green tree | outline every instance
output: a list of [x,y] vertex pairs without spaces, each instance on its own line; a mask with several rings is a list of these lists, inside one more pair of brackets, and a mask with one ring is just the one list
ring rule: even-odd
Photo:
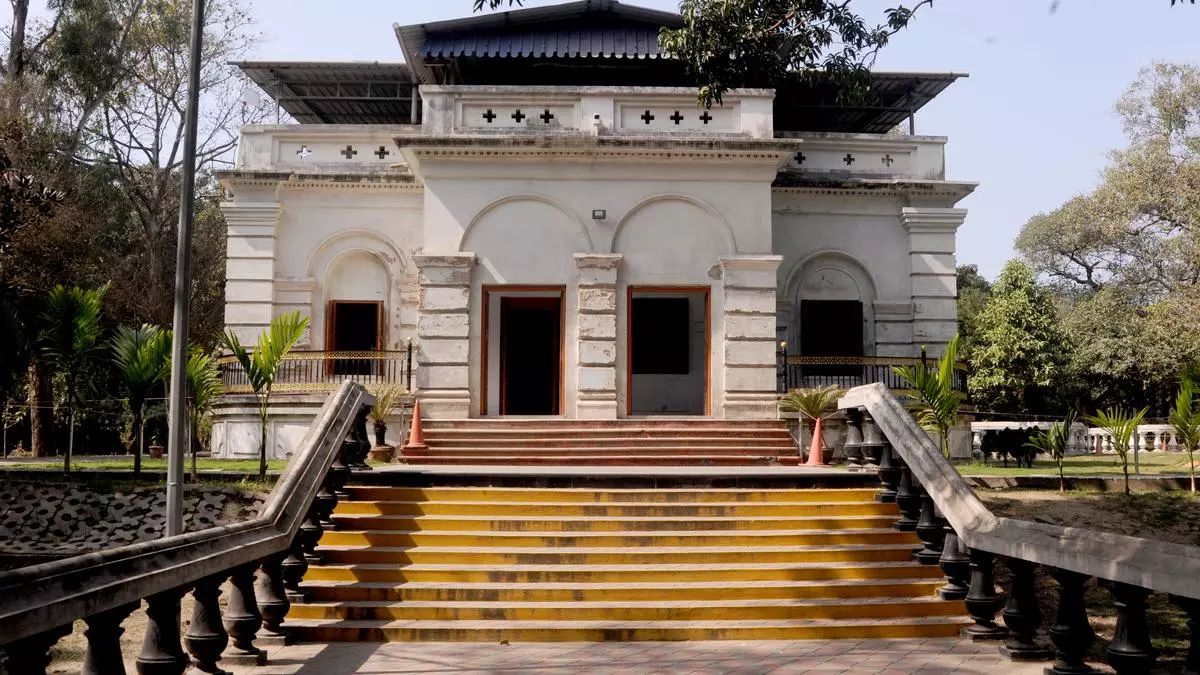
[[984,308],[992,285],[978,271],[978,265],[959,265],[956,270],[956,276],[958,300],[957,307],[959,334],[961,338],[961,357],[968,360],[974,347],[975,319]]
[[1066,353],[1064,336],[1050,295],[1038,286],[1031,270],[1018,260],[1006,264],[973,326],[975,345],[970,357],[971,373],[968,385],[972,398],[981,409],[1005,412],[1031,412],[1043,406],[1053,395],[1060,382]]
[[154,325],[146,324],[138,328],[119,326],[110,344],[114,362],[127,393],[127,402],[132,419],[134,468],[135,475],[140,474],[144,452],[145,412],[147,400],[166,378],[169,372],[172,334]]
[[101,323],[101,309],[108,286],[95,289],[67,288],[60,285],[55,288],[47,298],[43,321],[44,329],[41,335],[41,348],[52,367],[65,379],[65,403],[70,431],[70,437],[64,463],[64,470],[70,472],[74,441],[75,416],[78,400],[80,377],[103,348],[103,327]]
[[267,467],[267,437],[270,399],[275,380],[285,356],[300,339],[308,325],[309,320],[295,310],[275,317],[267,330],[260,335],[256,348],[251,353],[242,345],[236,333],[227,329],[221,336],[222,346],[230,351],[240,364],[258,404],[260,421],[260,480],[265,480]]
[[935,368],[931,368],[922,361],[919,365],[894,367],[893,372],[906,383],[912,391],[909,407],[913,410],[918,423],[925,431],[938,434],[944,457],[949,458],[951,453],[949,431],[953,426],[962,402],[960,394],[953,389],[960,337],[956,334],[947,345]]
[[211,413],[215,403],[221,393],[221,379],[214,359],[210,354],[197,345],[192,345],[186,370],[188,413],[191,447],[191,458],[193,482],[198,481],[197,462],[197,454],[200,449],[200,431],[202,422]]
[[1197,491],[1195,453],[1200,444],[1200,403],[1197,399],[1196,374],[1190,368],[1182,373],[1174,407],[1172,408],[1169,419],[1179,445],[1189,453],[1189,464],[1190,488],[1194,495]]
[[1146,407],[1132,413],[1124,409],[1114,407],[1099,412],[1092,416],[1087,417],[1088,422],[1103,429],[1111,435],[1113,444],[1122,463],[1124,478],[1124,491],[1126,495],[1130,494],[1128,463],[1128,455],[1131,442],[1147,412]]

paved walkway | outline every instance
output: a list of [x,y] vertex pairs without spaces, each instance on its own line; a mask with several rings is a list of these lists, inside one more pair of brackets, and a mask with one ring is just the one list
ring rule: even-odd
[[240,675],[338,675],[356,673],[379,675],[636,675],[648,674],[697,675],[703,674],[752,675],[806,673],[857,675],[1041,675],[1046,664],[1015,664],[999,657],[996,645],[955,639],[916,640],[629,643],[519,643],[508,645],[489,643],[344,643],[299,645],[271,650],[271,665],[234,671]]

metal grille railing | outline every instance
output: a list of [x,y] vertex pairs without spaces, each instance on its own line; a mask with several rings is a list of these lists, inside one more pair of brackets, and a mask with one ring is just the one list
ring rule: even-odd
[[[275,392],[333,391],[344,381],[351,380],[367,386],[387,384],[399,384],[412,391],[413,374],[412,357],[412,343],[405,350],[383,351],[293,351],[284,357],[273,386]],[[226,356],[217,361],[224,391],[229,394],[248,393],[252,390],[249,380],[240,363],[233,356]]]
[[[892,390],[908,389],[908,384],[893,371],[896,366],[915,366],[922,363],[923,358],[903,357],[838,357],[789,355],[783,348],[777,351],[777,388],[780,394],[794,389],[833,386],[844,389],[880,382]],[[956,368],[956,375],[953,387],[955,391],[965,393],[967,389],[967,373],[965,364],[960,363]],[[935,367],[935,362],[931,359],[926,359],[927,367]]]

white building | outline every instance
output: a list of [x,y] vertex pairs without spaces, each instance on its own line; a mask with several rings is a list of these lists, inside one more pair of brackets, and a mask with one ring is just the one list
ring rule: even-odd
[[[680,17],[605,0],[583,1],[395,29],[405,63],[244,63],[239,66],[299,124],[245,127],[234,169],[223,174],[229,234],[226,324],[250,341],[281,311],[299,310],[312,318],[301,351],[402,351],[414,341],[414,385],[425,415],[434,419],[526,414],[609,419],[670,412],[733,419],[776,417],[779,342],[806,370],[793,377],[857,383],[894,357],[916,357],[924,345],[935,355],[956,330],[955,233],[967,214],[955,206],[976,184],[945,180],[944,137],[912,135],[912,115],[962,75],[951,73],[874,73],[870,100],[858,107],[838,105],[828,86],[795,82],[733,92],[710,110],[702,110],[678,63],[660,56],[656,35]],[[391,354],[316,355],[299,382],[355,371],[389,380]]]

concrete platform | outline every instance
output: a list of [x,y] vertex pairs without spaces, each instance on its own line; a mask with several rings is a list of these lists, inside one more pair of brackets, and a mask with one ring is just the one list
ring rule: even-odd
[[743,675],[806,673],[857,675],[912,675],[916,674],[965,675],[1040,675],[1046,663],[1017,664],[999,657],[996,645],[953,639],[912,640],[619,643],[426,643],[341,643],[296,645],[271,650],[269,666],[232,669],[239,675],[313,675],[365,673],[376,675],[490,675],[499,674],[522,675],[604,675],[716,673]]

